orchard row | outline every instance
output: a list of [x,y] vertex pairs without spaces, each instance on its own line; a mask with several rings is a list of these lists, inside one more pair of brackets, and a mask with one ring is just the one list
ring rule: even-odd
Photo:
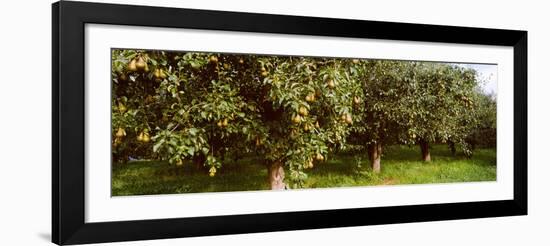
[[368,151],[374,172],[380,172],[383,146],[390,144],[419,145],[423,160],[430,161],[429,143],[447,143],[452,150],[459,146],[466,155],[471,155],[474,143],[479,136],[480,129],[494,131],[496,108],[494,100],[481,92],[475,71],[451,64],[425,62],[308,57],[127,50],[112,50],[112,105],[113,157],[115,161],[126,161],[128,157],[166,160],[176,165],[182,165],[191,161],[205,168],[210,176],[215,176],[216,170],[231,163],[228,158],[238,158],[248,155],[257,155],[266,162],[272,189],[283,189],[287,181],[299,188],[307,177],[307,170],[350,144],[364,146]]

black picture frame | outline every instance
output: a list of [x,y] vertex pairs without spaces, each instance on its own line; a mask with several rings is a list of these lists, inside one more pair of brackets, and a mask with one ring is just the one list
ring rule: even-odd
[[[522,31],[369,21],[215,11],[62,1],[52,4],[52,212],[52,241],[57,244],[76,244],[230,234],[385,224],[523,215],[527,215],[527,31]],[[166,219],[91,223],[85,223],[85,184],[84,149],[85,145],[84,58],[85,23],[111,24],[137,26],[182,28],[304,35],[450,43],[492,45],[513,47],[514,97],[514,161],[514,199],[489,201],[328,210]]]

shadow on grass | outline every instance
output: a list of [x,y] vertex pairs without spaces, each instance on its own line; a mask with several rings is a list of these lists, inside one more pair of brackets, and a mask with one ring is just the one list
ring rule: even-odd
[[257,164],[251,159],[246,159],[235,163],[227,164],[217,172],[215,177],[209,177],[207,168],[197,166],[191,162],[185,162],[180,166],[172,165],[166,162],[154,161],[135,161],[124,164],[118,164],[113,166],[112,194],[115,196],[124,195],[169,194],[176,193],[213,192],[235,191],[258,190],[268,189],[266,180],[267,174],[266,168],[262,165]]

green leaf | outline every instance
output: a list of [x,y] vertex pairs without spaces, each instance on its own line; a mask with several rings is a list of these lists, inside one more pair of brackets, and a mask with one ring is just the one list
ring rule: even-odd
[[164,144],[165,140],[163,139],[160,140],[160,141],[156,143],[153,147],[153,151],[156,152],[158,152],[158,149]]

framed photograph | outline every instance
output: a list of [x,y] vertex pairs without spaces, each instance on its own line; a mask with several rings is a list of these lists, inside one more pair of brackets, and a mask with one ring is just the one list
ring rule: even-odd
[[353,226],[522,215],[527,215],[527,31],[522,31],[230,12],[62,1],[53,4],[52,139],[52,240],[59,245]]

